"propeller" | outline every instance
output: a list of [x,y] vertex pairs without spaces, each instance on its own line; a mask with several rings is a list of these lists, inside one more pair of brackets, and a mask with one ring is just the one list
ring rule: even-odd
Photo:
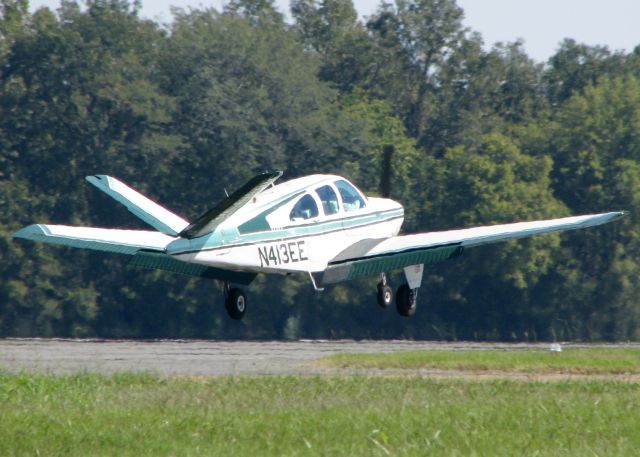
[[388,144],[383,146],[383,151],[382,164],[381,171],[382,171],[380,183],[380,193],[383,198],[390,198],[391,188],[392,172],[393,174],[392,165],[392,156],[394,152],[394,145]]

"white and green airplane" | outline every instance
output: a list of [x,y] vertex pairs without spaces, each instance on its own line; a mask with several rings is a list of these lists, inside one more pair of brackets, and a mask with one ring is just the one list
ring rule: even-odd
[[396,307],[402,316],[415,314],[417,292],[421,284],[424,265],[457,257],[468,247],[551,232],[579,229],[606,223],[625,215],[621,211],[548,220],[399,235],[404,216],[403,206],[392,199],[367,197],[346,179],[335,175],[316,174],[273,185],[283,172],[260,174],[191,223],[149,199],[115,178],[103,175],[87,176],[89,182],[123,205],[155,230],[132,230],[36,224],[20,229],[13,237],[130,255],[134,265],[219,280],[223,288],[226,308],[231,318],[240,320],[246,312],[246,294],[231,283],[247,285],[260,273],[290,274],[307,273],[315,289],[320,290],[326,285],[366,276],[378,275],[377,300],[382,307],[390,306],[393,294],[386,278],[386,272],[403,269],[406,280],[396,291]]

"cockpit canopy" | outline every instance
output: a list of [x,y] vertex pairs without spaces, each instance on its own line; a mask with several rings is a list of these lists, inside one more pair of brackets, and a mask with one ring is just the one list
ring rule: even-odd
[[316,217],[319,215],[318,206],[312,196],[306,193],[296,204],[293,208],[290,214],[290,219],[293,221],[300,219],[308,219]]
[[318,217],[321,215],[330,216],[344,212],[356,211],[366,207],[366,197],[350,183],[343,179],[339,179],[332,182],[320,186],[300,197],[290,212],[289,219],[294,222]]

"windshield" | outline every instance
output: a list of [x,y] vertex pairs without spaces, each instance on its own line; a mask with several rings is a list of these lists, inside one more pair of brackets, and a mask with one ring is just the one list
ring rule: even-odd
[[344,180],[337,180],[335,184],[342,198],[343,204],[345,211],[351,211],[363,208],[366,206],[364,200],[356,189],[351,184]]

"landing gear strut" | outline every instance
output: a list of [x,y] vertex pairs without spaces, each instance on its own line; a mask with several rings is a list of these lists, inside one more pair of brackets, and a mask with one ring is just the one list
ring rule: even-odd
[[386,277],[386,273],[381,273],[381,280],[377,286],[377,301],[380,306],[386,309],[391,303],[393,296],[392,290],[390,286],[388,286]]
[[241,320],[245,314],[247,301],[245,293],[240,288],[230,288],[229,283],[225,282],[224,285],[225,307],[230,317],[235,320]]

